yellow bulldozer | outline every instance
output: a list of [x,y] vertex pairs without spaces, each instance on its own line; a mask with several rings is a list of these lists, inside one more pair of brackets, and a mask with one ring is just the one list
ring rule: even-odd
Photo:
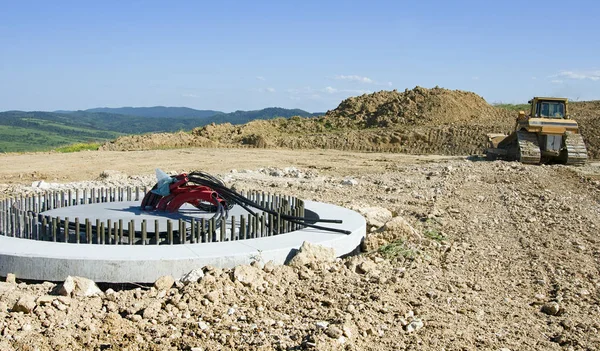
[[531,108],[528,116],[524,111],[520,111],[516,121],[515,131],[510,134],[488,134],[488,147],[486,151],[487,158],[491,160],[499,159],[514,160],[529,164],[550,163],[563,163],[569,165],[584,165],[587,159],[587,150],[576,121],[569,118],[568,109],[568,99],[564,98],[540,97],[534,97],[529,103]]

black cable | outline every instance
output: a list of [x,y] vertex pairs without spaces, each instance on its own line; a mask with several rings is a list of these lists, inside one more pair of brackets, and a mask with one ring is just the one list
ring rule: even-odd
[[210,175],[200,171],[194,171],[187,176],[189,180],[197,184],[207,186],[213,189],[226,201],[238,204],[254,215],[254,212],[250,211],[248,207],[253,207],[267,213],[281,217],[281,218],[290,222],[318,229],[342,233],[347,234],[352,233],[350,231],[324,227],[306,223],[308,221],[312,222],[335,223],[342,223],[342,220],[326,219],[318,219],[294,216],[278,213],[277,211],[266,208],[257,203],[250,200],[231,189],[226,187],[223,182]]

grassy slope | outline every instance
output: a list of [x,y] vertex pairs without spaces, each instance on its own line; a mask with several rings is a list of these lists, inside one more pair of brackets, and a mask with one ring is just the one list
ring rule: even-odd
[[[13,152],[42,151],[52,149],[57,147],[74,143],[87,143],[93,141],[101,141],[110,140],[120,135],[119,133],[101,131],[99,134],[92,130],[77,134],[65,135],[57,131],[40,131],[39,129],[31,128],[0,125],[0,152]],[[66,126],[65,130],[70,129]]]
[[0,152],[13,152],[42,151],[76,143],[90,143],[111,140],[121,135],[128,134],[141,134],[153,132],[175,132],[183,130],[188,130],[211,123],[225,123],[242,124],[254,119],[269,119],[279,116],[287,117],[298,114],[309,116],[313,115],[305,111],[276,108],[268,108],[263,110],[253,111],[239,111],[228,114],[219,114],[213,117],[201,118],[156,117],[152,118],[135,116],[129,116],[111,113],[76,111],[66,113],[46,112],[32,112],[14,111],[0,112]]

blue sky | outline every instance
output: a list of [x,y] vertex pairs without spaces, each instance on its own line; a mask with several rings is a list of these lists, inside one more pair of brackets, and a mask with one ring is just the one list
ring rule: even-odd
[[0,13],[0,110],[47,110],[131,106],[183,106],[226,111],[258,109],[273,106],[319,111],[333,109],[346,97],[373,91],[438,86],[446,88],[474,91],[490,102],[523,102],[535,95],[565,96],[581,100],[600,99],[600,2],[594,1],[284,1],[271,2],[251,1],[24,1],[3,2]]

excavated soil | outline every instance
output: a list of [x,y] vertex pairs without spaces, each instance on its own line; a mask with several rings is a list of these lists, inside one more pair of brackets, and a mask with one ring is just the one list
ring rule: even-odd
[[[481,97],[471,92],[438,88],[429,89],[417,87],[403,92],[393,91],[382,91],[346,99],[335,109],[327,112],[325,116],[316,118],[305,118],[277,119],[269,121],[258,120],[242,125],[220,124],[197,128],[190,134],[180,133],[173,136],[166,134],[122,137],[103,146],[102,150],[144,150],[156,148],[170,148],[186,146],[310,149],[330,149],[364,151],[397,152],[413,154],[469,155],[482,154],[487,146],[487,133],[508,133],[514,126],[516,112],[492,106]],[[580,124],[591,158],[600,157],[600,131],[600,101],[576,102],[570,104],[572,114]]]
[[267,150],[187,149],[126,152],[86,152],[75,154],[1,155],[0,183],[3,196],[40,191],[39,184],[31,188],[31,180],[46,179],[45,187],[97,186],[101,184],[151,184],[153,167],[176,171],[200,169],[219,175],[237,189],[263,189],[355,208],[367,214],[370,225],[364,253],[330,263],[314,262],[300,267],[276,266],[258,260],[254,267],[235,268],[251,274],[251,281],[241,279],[233,271],[204,267],[204,276],[198,283],[178,284],[165,291],[146,286],[118,291],[105,290],[103,296],[62,298],[47,304],[34,304],[32,313],[13,311],[16,300],[28,295],[35,298],[53,293],[54,283],[33,284],[22,282],[0,284],[0,350],[497,350],[600,350],[600,177],[600,163],[591,163],[579,169],[565,166],[532,166],[500,161],[489,162],[461,157],[419,157],[386,153],[358,153],[329,150],[315,151]]

